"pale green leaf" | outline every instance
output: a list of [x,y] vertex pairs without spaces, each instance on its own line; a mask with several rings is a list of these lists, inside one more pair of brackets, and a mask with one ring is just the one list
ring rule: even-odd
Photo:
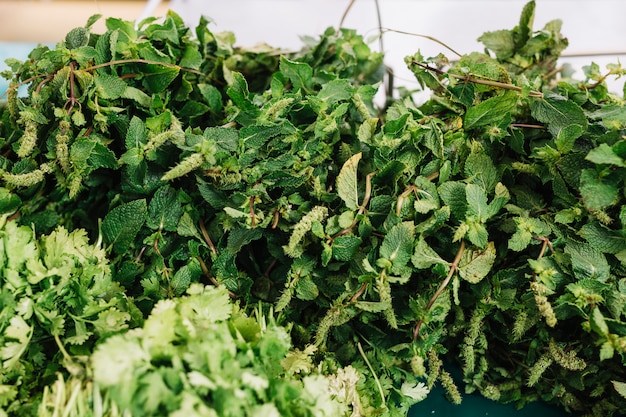
[[402,222],[392,227],[385,236],[385,237],[380,247],[379,257],[389,260],[392,264],[392,271],[398,271],[407,264],[413,255],[414,227],[413,222]]
[[464,223],[467,227],[466,236],[470,242],[480,248],[484,248],[487,244],[488,236],[488,232],[486,228],[482,223],[474,221],[469,221]]
[[485,189],[475,184],[467,184],[466,189],[467,213],[465,215],[474,217],[477,220],[481,222],[488,220],[487,216],[489,211]]
[[489,242],[484,250],[476,250],[466,249],[459,263],[459,274],[461,278],[473,284],[480,282],[483,278],[489,274],[496,258],[496,251],[494,242]]
[[618,155],[615,152],[612,147],[605,143],[602,143],[597,147],[591,150],[587,155],[585,159],[592,162],[596,164],[605,164],[614,165],[620,167],[626,167],[626,161]]
[[594,307],[592,311],[590,317],[590,325],[591,329],[601,336],[608,336],[609,332],[609,329],[604,317],[604,316],[598,307]]
[[614,381],[611,381],[615,390],[623,397],[626,398],[626,383],[618,381],[612,380]]
[[600,347],[600,352],[599,357],[601,361],[612,359],[614,355],[615,351],[613,344],[609,341],[605,341]]
[[418,240],[416,245],[415,250],[411,259],[414,266],[418,269],[425,269],[429,268],[434,265],[441,264],[447,265],[449,263],[440,257],[437,252],[432,249],[424,239],[420,236]]
[[357,172],[358,164],[362,157],[362,153],[357,153],[348,159],[343,165],[337,177],[336,183],[338,196],[343,200],[348,208],[355,211],[359,206],[358,185]]

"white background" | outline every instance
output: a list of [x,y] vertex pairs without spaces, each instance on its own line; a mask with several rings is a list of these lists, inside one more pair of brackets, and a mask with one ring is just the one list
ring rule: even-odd
[[[329,26],[337,27],[351,0],[171,0],[170,7],[179,13],[189,25],[195,26],[201,14],[214,19],[213,31],[234,31],[239,45],[250,46],[264,41],[273,46],[298,49],[302,44],[299,37],[303,35],[313,36],[321,33]],[[379,0],[380,18],[383,27],[405,32],[417,33],[434,37],[461,53],[483,50],[483,46],[476,40],[483,32],[511,28],[517,25],[522,9],[527,2],[522,0]],[[621,57],[626,66],[626,0],[536,0],[534,30],[541,30],[550,20],[559,19],[563,22],[562,33],[570,41],[563,60],[576,68],[596,62],[604,69],[607,63],[616,63]],[[409,35],[387,32],[383,37],[386,62],[396,73],[396,84],[410,86],[415,84],[404,63],[404,57],[420,50],[424,56],[433,56],[441,52],[452,59],[452,53],[433,41]],[[344,27],[356,29],[367,38],[376,35],[379,27],[375,0],[356,0],[344,21]],[[611,90],[622,93],[623,80],[610,82]],[[378,49],[378,42],[372,42],[372,48]],[[580,78],[582,74],[578,71],[575,75]]]

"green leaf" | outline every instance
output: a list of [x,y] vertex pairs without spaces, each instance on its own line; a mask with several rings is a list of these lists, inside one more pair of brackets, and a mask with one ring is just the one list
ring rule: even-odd
[[168,16],[163,23],[159,24],[158,23],[152,24],[147,27],[145,31],[147,36],[152,39],[164,41],[168,41],[174,44],[178,44],[179,42],[178,29],[177,31],[175,20],[170,16]]
[[261,238],[263,235],[262,230],[257,228],[253,229],[241,228],[235,228],[229,232],[227,242],[227,247],[230,252],[234,254],[239,253],[241,249],[250,243]]
[[140,199],[125,203],[114,208],[107,214],[102,222],[101,230],[103,239],[108,245],[112,245],[114,252],[120,254],[126,252],[134,242],[136,236],[146,220],[147,214],[147,204],[145,199]]
[[465,191],[466,192],[467,210],[466,215],[468,218],[472,217],[481,222],[488,220],[489,207],[488,207],[486,191],[480,186],[473,184],[467,184]]
[[117,159],[114,152],[104,145],[101,141],[96,138],[88,138],[77,139],[72,145],[70,149],[70,160],[76,169],[87,173],[100,168],[105,168],[114,169],[118,167]]
[[614,381],[611,381],[615,390],[624,398],[626,398],[626,383],[618,381],[612,380]]
[[573,124],[575,125],[564,126],[557,132],[555,140],[555,144],[558,151],[562,154],[566,154],[572,151],[575,142],[584,132],[583,126],[577,124]]
[[590,321],[591,329],[601,336],[607,336],[609,333],[609,329],[604,317],[604,316],[598,307],[594,307],[592,311],[590,317]]
[[498,30],[497,31],[487,32],[481,35],[477,40],[483,43],[487,49],[493,51],[499,60],[504,60],[514,55],[516,45],[512,30]]
[[[553,93],[544,95],[544,98],[531,101],[531,115],[537,120],[548,125],[549,131],[557,140],[561,134],[560,146],[567,150],[573,145],[573,141],[582,135],[587,130],[587,118],[579,105],[563,96]],[[561,133],[562,129],[566,129],[565,133]]]
[[473,284],[480,282],[483,278],[489,274],[496,258],[496,251],[494,242],[489,242],[484,250],[476,250],[466,249],[459,263],[459,276],[463,279]]
[[105,74],[96,74],[94,80],[99,97],[112,100],[120,98],[125,92],[127,88],[127,85],[125,81],[119,77],[111,75]]
[[472,147],[472,151],[465,161],[464,171],[466,176],[472,183],[480,186],[489,193],[491,193],[500,179],[496,168],[491,158],[477,145]]
[[531,242],[534,236],[543,237],[547,237],[551,232],[550,228],[546,223],[539,219],[535,218],[519,217],[515,217],[514,219],[516,226],[516,231],[511,237],[508,242],[508,248],[517,252],[524,250]]
[[181,296],[189,287],[191,283],[197,281],[201,274],[201,270],[198,260],[192,259],[189,263],[185,265],[176,271],[170,282],[170,287],[175,297]]
[[318,94],[317,97],[329,105],[332,105],[338,102],[350,100],[354,93],[355,88],[349,80],[345,79],[336,79],[324,84]]
[[312,300],[316,299],[319,295],[319,290],[317,286],[313,281],[310,276],[306,276],[297,280],[295,285],[296,297],[302,300]]
[[622,157],[618,156],[615,152],[612,147],[605,143],[601,143],[598,147],[591,150],[587,155],[585,159],[592,162],[596,164],[605,164],[614,165],[620,167],[626,167],[626,163]]
[[172,231],[176,231],[180,219],[183,213],[183,210],[176,191],[168,185],[164,185],[156,191],[149,204],[148,209],[146,225],[153,229]]
[[338,196],[345,202],[347,209],[356,210],[359,206],[358,185],[357,172],[358,164],[362,156],[362,153],[357,153],[348,159],[343,165],[337,177],[336,184]]
[[189,44],[186,45],[179,65],[184,68],[189,68],[199,70],[202,63],[202,56],[198,48],[194,45]]
[[438,188],[439,195],[443,201],[450,209],[450,211],[455,218],[461,220],[465,219],[467,208],[467,199],[465,190],[466,186],[464,183],[453,181],[445,182]]
[[464,118],[464,128],[467,130],[494,124],[500,124],[501,121],[510,115],[511,111],[517,107],[518,95],[515,91],[507,91],[502,94],[483,101],[478,104],[467,109]]
[[438,253],[431,248],[421,235],[418,240],[413,254],[411,258],[412,264],[418,269],[427,269],[434,265],[441,264],[446,265],[449,263],[438,255]]
[[144,72],[143,85],[149,93],[155,94],[164,92],[171,83],[178,77],[180,68],[175,67],[152,64],[145,65],[146,71]]
[[601,361],[611,359],[613,358],[615,351],[613,344],[609,341],[605,341],[607,342],[602,343],[600,347],[600,352],[599,357]]
[[616,254],[626,249],[626,239],[624,235],[599,223],[587,223],[580,228],[579,233],[593,248],[603,253]]
[[466,224],[467,230],[465,234],[469,241],[480,248],[484,248],[487,244],[488,236],[488,232],[486,228],[482,223],[474,221],[468,221],[462,224],[462,226]]
[[13,193],[6,188],[0,186],[0,214],[8,213],[12,213],[16,211],[22,204],[22,202],[19,196]]
[[142,119],[134,115],[131,120],[127,131],[125,137],[125,146],[127,150],[139,147],[147,142],[147,133],[146,126]]
[[279,69],[292,83],[294,91],[302,90],[305,93],[309,92],[312,82],[313,70],[309,64],[302,62],[293,61],[288,59],[284,56],[281,56],[280,60]]
[[362,243],[362,239],[360,237],[353,235],[342,235],[344,236],[339,236],[333,239],[332,248],[332,254],[333,258],[337,260],[346,262],[352,260],[356,252]]
[[568,242],[564,250],[571,257],[572,267],[575,276],[578,280],[587,279],[594,279],[605,282],[610,278],[610,267],[604,254],[587,244],[575,242]]
[[380,247],[379,253],[380,257],[391,262],[392,266],[391,273],[399,273],[403,268],[411,259],[413,255],[413,243],[415,236],[414,225],[412,221],[395,224],[386,234]]
[[612,183],[604,181],[594,169],[586,169],[581,172],[580,181],[580,192],[585,205],[588,209],[593,211],[602,210],[616,203],[618,200],[619,189]]

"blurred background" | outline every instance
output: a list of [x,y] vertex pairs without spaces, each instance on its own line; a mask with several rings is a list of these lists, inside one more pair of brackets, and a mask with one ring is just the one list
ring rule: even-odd
[[[213,20],[213,31],[234,31],[239,46],[252,46],[260,42],[289,49],[298,49],[302,46],[301,36],[316,36],[329,26],[337,27],[342,20],[344,27],[356,29],[367,38],[372,38],[371,47],[379,50],[378,35],[380,26],[402,32],[418,33],[436,38],[461,53],[482,50],[482,45],[475,40],[485,31],[514,28],[527,0],[355,0],[344,19],[350,0],[132,0],[0,0],[0,70],[6,69],[5,58],[25,59],[32,48],[40,43],[54,45],[63,39],[67,32],[77,26],[83,26],[91,15],[96,14],[133,20],[140,20],[149,16],[162,16],[169,8],[179,13],[188,25],[194,27],[202,14]],[[570,41],[562,61],[579,70],[583,66],[595,61],[603,70],[607,64],[626,60],[626,25],[622,22],[626,12],[626,0],[536,0],[534,30],[541,30],[548,21],[559,19],[563,21],[562,32]],[[451,53],[439,44],[428,39],[395,32],[386,32],[382,38],[387,65],[392,68],[396,76],[396,86],[416,87],[411,74],[405,69],[404,58],[420,49],[424,56],[433,56],[441,52],[452,58]],[[613,91],[622,94],[623,80],[612,79],[609,86]],[[94,26],[94,32],[104,31],[104,18]],[[0,95],[6,90],[7,81],[0,77]]]

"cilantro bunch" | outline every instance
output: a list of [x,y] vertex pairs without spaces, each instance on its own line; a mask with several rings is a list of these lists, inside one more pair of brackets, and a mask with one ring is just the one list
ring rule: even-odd
[[69,232],[61,226],[46,236],[36,237],[33,229],[27,226],[18,226],[15,221],[8,221],[4,215],[0,229],[0,274],[2,281],[0,288],[0,357],[2,361],[0,372],[0,408],[18,415],[28,415],[36,410],[40,388],[52,382],[57,372],[66,371],[74,375],[84,375],[87,359],[97,341],[127,329],[143,321],[141,314],[119,285],[112,278],[108,260],[103,248],[90,244],[84,230],[79,229]]
[[[106,250],[113,279],[131,305],[134,330],[105,337],[88,352],[94,378],[111,407],[136,411],[148,403],[148,415],[212,407],[197,396],[247,399],[215,412],[225,415],[290,409],[296,395],[309,399],[301,407],[320,407],[357,415],[402,416],[436,384],[444,386],[452,402],[462,402],[462,393],[450,373],[450,365],[460,367],[465,390],[519,406],[539,399],[588,416],[616,415],[626,404],[626,321],[624,99],[606,90],[605,77],[624,73],[617,64],[604,75],[594,63],[586,68],[585,80],[573,80],[556,64],[567,43],[556,20],[537,32],[532,27],[535,2],[526,4],[516,28],[486,33],[480,38],[487,50],[458,57],[424,57],[418,52],[405,59],[421,86],[433,92],[425,103],[403,93],[381,110],[372,105],[385,71],[382,59],[354,31],[330,29],[295,53],[266,48],[235,48],[233,34],[213,34],[203,18],[193,34],[173,12],[160,23],[150,19],[137,25],[109,17],[106,34],[91,34],[89,25],[75,29],[54,49],[36,48],[27,62],[11,61],[13,85],[28,84],[28,97],[18,97],[14,88],[2,113],[0,208],[15,221],[45,233],[62,223],[66,230],[83,229]],[[226,313],[225,293],[241,311],[215,321],[206,305]],[[210,347],[223,353],[220,361],[203,363],[194,356]],[[90,393],[82,379],[60,379],[58,392],[71,385]],[[265,382],[278,375],[290,376],[284,385]],[[275,355],[262,347],[265,342],[275,345]],[[197,333],[204,321],[211,334]],[[240,387],[251,374],[256,384]],[[213,375],[228,372],[228,381]],[[169,336],[157,341],[157,330]],[[135,403],[130,393],[146,400]]]

